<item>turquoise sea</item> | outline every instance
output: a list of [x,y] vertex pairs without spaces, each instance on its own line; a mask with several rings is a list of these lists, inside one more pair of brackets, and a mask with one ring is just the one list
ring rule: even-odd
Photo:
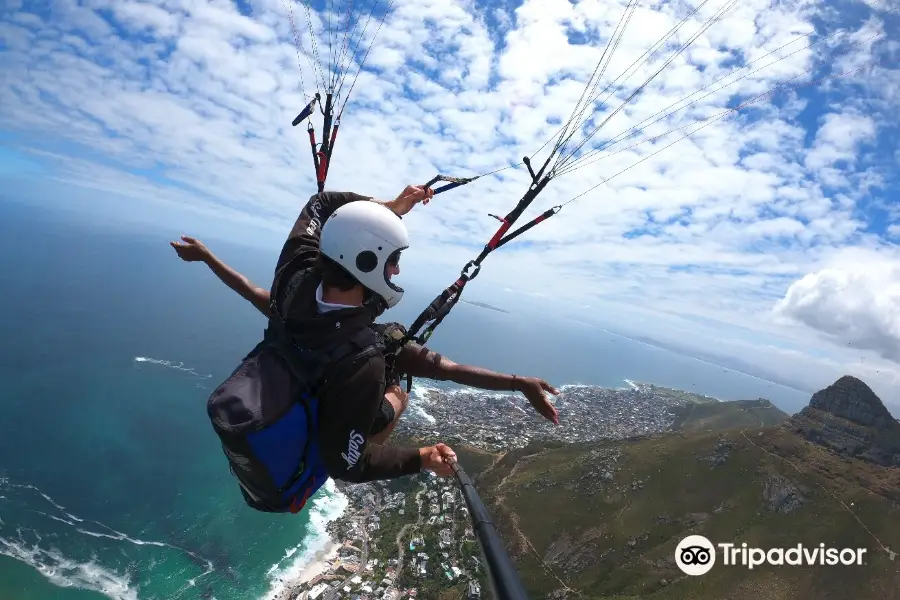
[[[342,510],[347,501],[330,486],[319,494],[308,513],[296,516],[264,515],[245,508],[205,414],[206,397],[257,341],[265,322],[246,302],[222,286],[203,266],[181,263],[167,244],[169,239],[150,232],[124,231],[107,224],[77,224],[67,215],[0,200],[0,309],[0,598],[13,600],[100,599],[255,599],[269,595],[281,579],[297,571],[324,542],[324,524]],[[619,387],[625,378],[694,390],[726,399],[768,397],[782,405],[802,406],[809,396],[702,362],[535,313],[505,314],[461,304],[434,337],[432,347],[459,362],[477,363],[495,369],[543,376],[557,385],[575,382]],[[209,241],[218,255],[263,285],[268,285],[278,246],[267,253]],[[391,317],[407,323],[438,290],[411,292]]]

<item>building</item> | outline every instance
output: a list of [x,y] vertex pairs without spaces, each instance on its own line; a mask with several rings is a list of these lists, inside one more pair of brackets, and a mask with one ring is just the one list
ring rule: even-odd
[[399,600],[401,596],[400,591],[396,588],[388,588],[384,594],[383,599],[386,600]]
[[454,500],[452,494],[449,492],[444,492],[442,495],[441,500],[444,507],[448,507],[452,506]]
[[448,546],[452,544],[452,539],[451,532],[449,528],[444,528],[439,532],[439,536],[440,544],[442,548]]

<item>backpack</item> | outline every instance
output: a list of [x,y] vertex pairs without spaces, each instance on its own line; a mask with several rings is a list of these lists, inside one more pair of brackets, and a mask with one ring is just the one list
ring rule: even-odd
[[246,356],[228,378],[213,391],[207,402],[207,412],[245,501],[250,507],[263,512],[300,512],[310,497],[328,480],[328,474],[319,454],[318,441],[318,400],[315,394],[339,363],[384,352],[381,336],[368,327],[357,328],[347,335],[337,338],[330,345],[312,350],[303,349],[293,343],[280,317],[271,318],[263,340]]

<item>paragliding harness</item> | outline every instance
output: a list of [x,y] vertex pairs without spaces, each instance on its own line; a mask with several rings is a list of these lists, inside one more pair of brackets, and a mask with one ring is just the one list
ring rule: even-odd
[[270,308],[271,317],[263,339],[242,361],[232,374],[210,395],[207,405],[208,414],[246,503],[254,509],[265,512],[300,512],[310,497],[328,480],[328,474],[320,455],[318,441],[318,393],[340,364],[384,352],[382,338],[368,326],[372,323],[371,307],[364,307],[339,322],[332,316],[321,316],[321,321],[311,323],[311,329],[321,328],[328,343],[317,348],[302,348],[295,343],[286,325],[285,316],[300,293],[309,291],[319,278],[312,276],[314,268],[299,272],[289,278],[281,310],[276,306],[288,264],[276,275]]

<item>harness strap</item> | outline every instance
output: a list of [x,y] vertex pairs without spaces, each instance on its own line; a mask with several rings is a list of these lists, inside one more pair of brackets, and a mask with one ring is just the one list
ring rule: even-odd
[[439,174],[426,183],[424,187],[427,189],[439,181],[446,182],[446,185],[433,189],[434,195],[436,195],[448,191],[476,180],[481,176],[466,178],[451,177]]
[[332,129],[332,122],[334,117],[333,104],[333,94],[329,92],[326,95],[325,105],[323,111],[323,139],[319,156],[319,162],[317,172],[317,184],[319,193],[323,192],[329,164],[331,156]]
[[[502,223],[484,247],[478,257],[466,264],[457,280],[438,295],[416,319],[402,339],[388,344],[387,354],[395,353],[410,340],[423,344],[430,338],[436,328],[440,324],[459,301],[467,283],[476,277],[480,271],[482,262],[490,253],[561,211],[561,206],[553,207],[512,232],[508,232],[527,208],[544,189],[551,179],[551,175],[543,175],[549,162],[549,158],[536,174],[533,170],[529,159],[525,157],[523,161],[526,165],[532,178],[532,184],[513,209],[503,218],[491,215]],[[438,176],[428,183],[427,187],[439,180],[452,180],[443,176]],[[420,336],[418,330],[430,322]],[[468,182],[460,180],[452,186],[461,185]],[[444,186],[441,191],[447,190],[451,186]],[[408,392],[412,382],[408,379]]]
[[316,176],[318,190],[321,194],[324,189],[333,149],[340,123],[340,116],[336,120],[332,129],[334,118],[333,93],[326,93],[324,107],[321,102],[321,95],[317,92],[313,100],[292,120],[292,126],[296,126],[311,116],[318,104],[324,117],[321,149],[317,149],[315,131],[310,119],[308,125],[308,132],[312,150],[314,171]]

